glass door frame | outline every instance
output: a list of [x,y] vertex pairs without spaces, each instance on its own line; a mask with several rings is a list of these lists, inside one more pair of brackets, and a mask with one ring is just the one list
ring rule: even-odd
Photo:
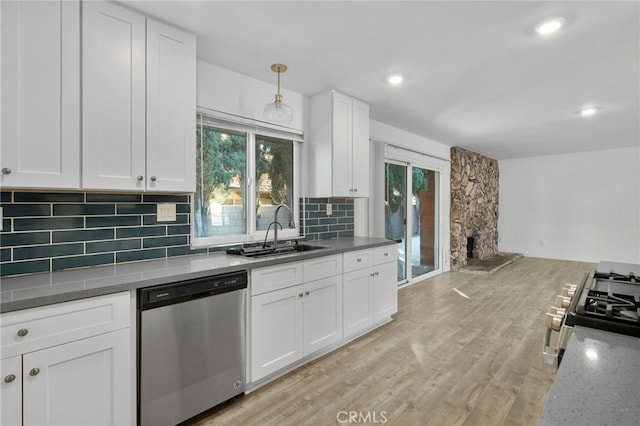
[[[445,257],[445,248],[443,244],[449,238],[443,238],[443,232],[449,232],[449,227],[445,225],[444,221],[448,219],[448,213],[446,218],[443,217],[445,202],[444,195],[450,193],[444,190],[445,178],[448,185],[449,173],[443,173],[442,160],[429,157],[419,153],[387,145],[383,161],[384,167],[388,163],[405,166],[407,167],[407,193],[405,209],[406,214],[405,235],[406,244],[405,255],[405,280],[398,282],[399,289],[442,273],[444,269]],[[438,190],[436,202],[436,206],[438,214],[438,227],[436,240],[438,256],[438,267],[427,273],[411,278],[411,263],[412,250],[408,230],[413,229],[413,216],[407,213],[411,211],[412,206],[411,202],[413,167],[429,170],[438,173]]]

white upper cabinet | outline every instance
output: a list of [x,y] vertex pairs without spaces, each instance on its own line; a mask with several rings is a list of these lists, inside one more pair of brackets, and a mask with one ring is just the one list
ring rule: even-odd
[[135,190],[145,189],[145,61],[145,17],[127,9],[109,2],[83,2],[83,91],[82,111],[83,115],[82,138],[82,184],[83,188]]
[[194,36],[169,26],[147,19],[147,187],[152,190],[193,192],[195,188],[196,128],[195,124],[196,108],[196,40]]
[[310,141],[309,148],[310,180],[309,184],[310,196],[369,197],[369,108],[367,104],[335,91],[331,91],[312,96],[310,110]]
[[80,186],[80,7],[79,1],[68,1],[4,2],[0,3],[1,13],[1,56],[2,64],[1,77],[2,129],[1,134],[0,167],[2,171],[0,183],[3,187],[16,187],[76,189]]
[[84,2],[83,7],[83,75],[82,186],[86,189],[166,191],[177,192],[193,192],[195,188],[195,128],[196,60],[195,37],[179,30],[151,20],[131,10],[109,2]]

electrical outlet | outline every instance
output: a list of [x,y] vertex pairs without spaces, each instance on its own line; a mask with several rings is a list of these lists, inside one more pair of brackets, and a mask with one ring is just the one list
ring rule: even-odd
[[332,214],[332,204],[326,204],[326,214],[327,216],[331,216]]
[[157,222],[176,222],[176,203],[157,203]]

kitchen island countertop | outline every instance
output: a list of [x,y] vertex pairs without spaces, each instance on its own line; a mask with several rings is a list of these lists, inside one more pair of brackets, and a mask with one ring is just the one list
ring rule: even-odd
[[274,255],[261,259],[249,259],[220,252],[167,258],[44,273],[4,278],[1,283],[0,302],[0,313],[9,312],[57,303],[163,284],[241,270],[246,270],[288,262],[392,244],[393,241],[381,238],[351,237],[304,242],[326,248],[295,254]]
[[640,424],[640,338],[579,326],[575,326],[548,397],[539,425],[543,426],[570,425],[617,425],[628,426]]

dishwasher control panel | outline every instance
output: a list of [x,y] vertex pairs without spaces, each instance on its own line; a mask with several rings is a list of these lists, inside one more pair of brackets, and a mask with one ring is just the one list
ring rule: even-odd
[[205,297],[246,288],[248,283],[247,272],[243,271],[217,275],[146,288],[139,289],[139,307],[143,310],[170,304],[173,304],[201,297]]

